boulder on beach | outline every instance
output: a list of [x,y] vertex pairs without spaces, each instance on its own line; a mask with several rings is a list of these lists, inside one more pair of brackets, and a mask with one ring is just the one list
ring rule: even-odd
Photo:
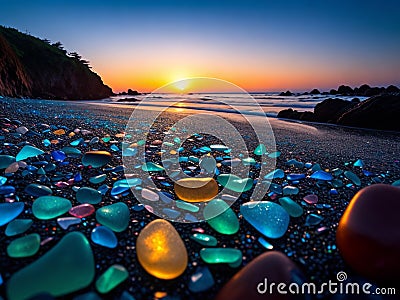
[[337,89],[338,94],[345,95],[353,95],[354,93],[353,89],[349,86],[341,85],[340,87],[339,85],[338,91]]
[[345,112],[338,118],[337,123],[342,125],[378,129],[400,131],[400,123],[398,119],[400,112],[400,95],[382,95],[378,96],[375,96],[368,99],[353,107]]
[[321,94],[319,90],[318,89],[314,89],[309,93],[313,95],[320,94]]
[[320,122],[335,123],[338,118],[347,110],[356,104],[352,102],[336,98],[329,98],[316,105],[314,109],[314,117],[316,121]]

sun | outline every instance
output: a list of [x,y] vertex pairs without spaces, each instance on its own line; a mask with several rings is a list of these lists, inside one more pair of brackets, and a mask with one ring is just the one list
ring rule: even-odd
[[173,83],[173,86],[182,92],[186,90],[188,87],[188,83],[189,83],[187,79],[181,79]]

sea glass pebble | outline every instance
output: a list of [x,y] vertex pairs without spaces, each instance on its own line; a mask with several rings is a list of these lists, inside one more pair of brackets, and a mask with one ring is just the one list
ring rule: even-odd
[[8,224],[5,231],[5,235],[8,236],[12,236],[17,235],[23,233],[28,230],[31,226],[33,222],[31,219],[16,219],[8,223]]
[[262,155],[266,153],[266,151],[267,153],[266,148],[264,144],[259,144],[255,149],[253,153],[256,155]]
[[302,215],[303,213],[303,208],[289,197],[283,197],[279,199],[279,202],[281,205],[287,212],[290,216],[294,217],[298,217]]
[[16,157],[16,161],[19,161],[24,160],[28,158],[33,157],[40,155],[44,153],[43,151],[35,147],[28,145],[27,145],[23,147],[17,155]]
[[83,203],[96,204],[100,203],[102,199],[102,196],[100,192],[92,188],[88,187],[81,187],[76,193],[76,198],[79,203]]
[[110,162],[112,157],[112,156],[109,152],[105,151],[88,151],[83,155],[82,160],[82,164],[85,166],[90,166],[94,168],[98,168],[103,166]]
[[261,233],[267,237],[272,238],[279,238],[283,236],[287,229],[289,224],[289,216],[287,212],[279,205],[275,203],[268,201],[260,201],[258,202],[249,202],[242,205],[241,204],[240,211],[246,221],[247,221]]
[[174,190],[179,199],[190,202],[199,202],[208,201],[214,198],[218,193],[218,185],[216,181],[212,178],[186,178],[178,180],[174,184]]
[[6,195],[13,194],[15,191],[15,187],[10,185],[2,185],[4,186],[0,186],[0,195]]
[[203,248],[200,252],[200,256],[204,262],[211,264],[222,263],[228,263],[228,264],[236,262],[242,258],[242,254],[240,250],[232,248]]
[[129,222],[130,214],[128,206],[125,203],[119,202],[110,205],[99,208],[96,212],[96,220],[101,224],[108,227],[112,230],[116,232],[121,232],[125,230],[128,226]]
[[151,190],[145,188],[141,190],[141,194],[142,198],[148,201],[153,201],[151,202],[157,201],[160,199],[159,194]]
[[311,194],[307,195],[302,199],[309,204],[316,204],[318,201],[318,196],[314,194]]
[[216,167],[216,160],[211,156],[205,156],[201,158],[199,163],[200,167],[208,173],[213,173]]
[[76,217],[62,217],[64,218],[59,218],[57,219],[57,223],[59,224],[62,229],[67,230],[70,226],[79,224],[80,222],[81,224],[81,219]]
[[15,258],[24,257],[28,257],[33,255],[37,253],[39,249],[40,245],[40,235],[36,233],[34,233],[18,238],[14,240],[9,244],[7,248],[7,252],[8,256]]
[[191,239],[204,246],[216,246],[217,244],[217,239],[211,235],[199,233],[196,233],[191,236]]
[[160,172],[165,170],[162,166],[151,162],[147,162],[141,166],[143,171],[152,172]]
[[0,169],[4,169],[8,167],[8,166],[16,161],[15,157],[7,155],[0,155]]
[[69,211],[69,214],[75,217],[80,218],[84,218],[88,216],[89,216],[95,212],[95,208],[91,204],[85,203],[86,204],[81,204],[77,206],[72,207]]
[[24,207],[24,203],[22,202],[14,202],[10,203],[0,203],[0,226],[2,226],[6,224],[14,219],[23,211]]
[[223,200],[215,199],[207,203],[203,211],[203,215],[208,224],[216,231],[222,234],[228,234],[226,235],[235,234],[239,229],[239,223],[238,219],[236,215],[230,207]]
[[34,183],[30,183],[32,184],[27,185],[24,191],[28,194],[34,197],[47,196],[52,194],[52,190],[48,187],[47,186]]
[[285,195],[295,195],[299,193],[299,189],[297,187],[291,186],[285,186],[282,191],[283,191],[284,196]]
[[352,172],[350,171],[345,171],[344,174],[345,177],[352,181],[355,185],[360,186],[361,186],[361,182],[358,176]]
[[191,277],[190,275],[190,280],[188,284],[188,287],[191,292],[196,293],[205,291],[211,288],[215,283],[214,279],[208,267],[204,266],[200,267],[198,267],[195,272]]
[[88,241],[82,233],[72,232],[63,237],[58,244],[34,262],[14,273],[8,281],[7,286],[7,295],[9,300],[27,299],[39,294],[49,294],[55,297],[62,296],[86,287],[93,281],[95,273],[94,259],[93,254]]
[[320,180],[328,181],[333,179],[333,178],[331,174],[321,170],[319,170],[315,172],[310,176],[310,178]]
[[61,197],[53,196],[41,196],[34,201],[32,207],[32,211],[35,217],[39,219],[46,220],[54,218],[59,216],[69,211],[72,206],[71,202],[67,199]]
[[98,292],[102,294],[108,293],[121,283],[127,279],[129,275],[127,270],[121,265],[116,264],[111,266],[110,266],[97,280],[95,285]]
[[188,261],[188,255],[184,243],[176,230],[169,222],[161,219],[158,219],[151,222],[144,227],[139,234],[136,244],[136,250],[139,262],[148,273],[160,279],[173,279],[181,275],[186,269]]
[[93,242],[99,245],[109,248],[114,248],[117,246],[118,242],[117,238],[113,231],[108,228],[109,227],[103,226],[99,226],[95,228],[94,228],[91,233],[91,238]]
[[253,179],[249,178],[245,178],[243,179],[235,175],[231,174],[222,174],[217,177],[217,179],[218,183],[230,190],[234,191],[235,192],[245,192],[250,190],[253,186]]
[[89,182],[94,184],[98,184],[104,182],[104,181],[107,177],[107,175],[106,174],[102,174],[100,175],[94,176],[89,178]]
[[306,216],[305,226],[311,226],[318,225],[323,219],[324,218],[320,216],[315,214],[310,214]]

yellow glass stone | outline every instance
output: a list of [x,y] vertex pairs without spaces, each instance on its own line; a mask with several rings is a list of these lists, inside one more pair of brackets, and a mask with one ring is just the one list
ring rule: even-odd
[[65,130],[63,129],[57,129],[59,130],[55,130],[53,133],[56,135],[64,135],[65,134]]
[[170,153],[172,155],[176,155],[177,153],[177,151],[173,150],[171,150]]
[[70,137],[76,136],[75,135],[75,133],[73,132],[71,132],[67,135]]
[[188,262],[188,255],[184,244],[176,229],[167,221],[162,219],[158,219],[151,222],[142,229],[137,239],[136,248],[138,259],[143,268],[150,274],[161,279],[173,279],[181,275],[186,269]]
[[201,202],[208,201],[214,198],[218,193],[218,185],[216,181],[212,178],[187,178],[181,179],[174,183],[174,189],[177,196],[182,200],[189,202]]

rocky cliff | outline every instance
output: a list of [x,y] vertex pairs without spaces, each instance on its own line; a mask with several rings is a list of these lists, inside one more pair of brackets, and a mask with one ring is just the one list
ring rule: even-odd
[[88,63],[75,53],[68,54],[62,47],[60,43],[50,44],[49,41],[40,39],[20,32],[15,29],[0,26],[0,95],[11,97],[25,97],[49,99],[99,99],[108,97],[112,94],[112,90],[102,82],[101,78],[97,74],[90,70]]

